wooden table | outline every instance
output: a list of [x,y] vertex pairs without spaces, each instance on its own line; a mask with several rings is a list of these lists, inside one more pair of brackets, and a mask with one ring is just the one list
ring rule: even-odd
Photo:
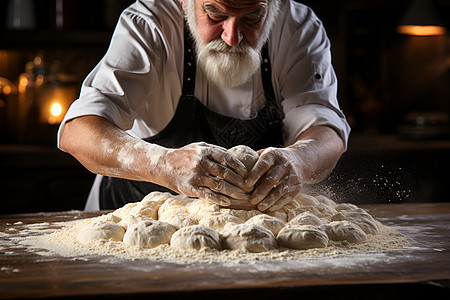
[[407,237],[410,242],[408,249],[368,254],[354,254],[340,257],[283,261],[263,261],[251,263],[226,263],[222,262],[186,264],[139,259],[135,260],[113,259],[107,256],[63,257],[48,257],[34,254],[7,240],[14,226],[46,222],[50,223],[94,216],[99,214],[76,211],[66,212],[0,216],[0,229],[2,241],[0,249],[0,298],[75,298],[80,297],[113,298],[153,298],[161,296],[191,298],[244,298],[279,299],[305,297],[331,297],[335,299],[406,299],[423,294],[430,299],[450,295],[450,203],[430,203],[426,204],[385,204],[361,206],[384,224],[392,226]]

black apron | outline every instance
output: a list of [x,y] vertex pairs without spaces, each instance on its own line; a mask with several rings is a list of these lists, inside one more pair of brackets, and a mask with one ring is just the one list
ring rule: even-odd
[[[281,123],[284,116],[282,111],[277,104],[271,79],[271,67],[267,47],[262,48],[261,73],[266,101],[264,107],[260,110],[255,118],[248,120],[242,120],[221,115],[210,110],[194,97],[196,66],[194,48],[189,33],[185,32],[184,41],[184,67],[182,95],[173,118],[167,126],[158,134],[143,140],[169,148],[179,148],[194,142],[204,142],[221,146],[227,149],[239,145],[245,145],[257,150],[272,146],[277,147],[283,144]],[[104,176],[100,186],[100,209],[116,209],[130,202],[141,201],[144,196],[153,191],[158,191],[176,193],[164,187],[148,182],[135,181]]]

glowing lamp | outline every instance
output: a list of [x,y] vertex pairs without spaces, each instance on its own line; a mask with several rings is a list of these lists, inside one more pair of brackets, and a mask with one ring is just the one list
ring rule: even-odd
[[46,123],[52,125],[59,124],[63,120],[64,116],[68,109],[70,105],[76,97],[76,90],[72,86],[56,85],[51,85],[43,88],[40,92],[40,103],[39,107],[40,113],[40,123]]
[[401,34],[411,35],[416,36],[427,36],[446,35],[446,29],[437,13],[432,5],[431,0],[413,0],[412,4],[408,9],[397,27],[397,32]]

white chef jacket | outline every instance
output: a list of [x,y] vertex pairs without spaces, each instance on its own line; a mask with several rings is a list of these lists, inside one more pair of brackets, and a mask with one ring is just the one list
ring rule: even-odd
[[[58,140],[67,121],[80,116],[93,115],[104,117],[133,136],[143,138],[156,135],[166,127],[174,115],[182,92],[182,86],[184,55],[184,23],[181,5],[181,1],[157,0],[139,0],[129,7],[122,13],[113,35],[109,49],[103,58],[87,77],[82,86],[80,96],[70,107],[59,129]],[[346,145],[351,130],[337,101],[337,80],[331,61],[330,44],[322,24],[310,8],[291,0],[282,1],[282,6],[269,38],[268,46],[272,71],[272,78],[276,99],[285,114],[283,122],[283,136],[285,145],[292,144],[301,133],[312,126],[325,125],[334,129]],[[247,82],[237,88],[228,88],[220,87],[208,82],[201,69],[197,67],[195,90],[195,96],[212,111],[234,118],[245,119],[252,119],[264,105],[265,101],[263,86],[260,72],[256,72]],[[86,207],[91,210],[98,209],[98,192],[101,176],[97,176]]]

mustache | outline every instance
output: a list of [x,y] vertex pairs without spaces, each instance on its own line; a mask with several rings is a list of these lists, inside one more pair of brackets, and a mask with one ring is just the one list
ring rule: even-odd
[[233,54],[241,54],[248,53],[252,48],[245,40],[241,41],[238,45],[234,46],[230,46],[225,42],[221,39],[220,38],[211,41],[205,45],[209,51],[221,52]]

